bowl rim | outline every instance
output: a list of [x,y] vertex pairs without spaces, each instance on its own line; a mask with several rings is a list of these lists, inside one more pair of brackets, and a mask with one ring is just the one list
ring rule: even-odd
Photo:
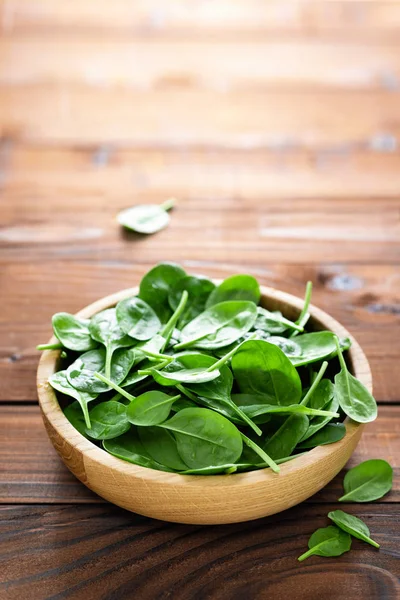
[[[144,481],[163,481],[173,486],[199,485],[207,481],[207,485],[234,485],[239,486],[253,484],[266,478],[276,481],[277,475],[269,468],[227,475],[223,474],[210,476],[204,475],[187,475],[156,470],[134,464],[114,456],[95,445],[77,431],[65,416],[58,402],[56,394],[47,379],[55,372],[61,350],[45,350],[40,359],[37,372],[37,387],[39,403],[43,418],[48,420],[60,437],[71,445],[73,449],[101,467],[117,471],[127,477],[138,477]],[[361,347],[347,329],[327,313],[310,303],[309,311],[312,320],[341,337],[349,337],[352,343],[349,356],[355,376],[372,392],[372,375],[368,361]],[[347,417],[344,421],[346,428],[346,435],[336,443],[314,448],[299,457],[280,465],[280,478],[285,474],[320,462],[333,452],[338,451],[348,443],[366,425],[357,423]],[[104,297],[88,305],[76,313],[77,317],[88,318],[100,311],[113,306],[121,300],[137,294],[140,287],[134,286]],[[286,304],[300,312],[303,306],[304,300],[293,295],[267,286],[261,286],[261,302],[275,301]],[[53,336],[48,343],[58,343],[57,337]],[[213,279],[214,283],[219,283],[219,279]]]

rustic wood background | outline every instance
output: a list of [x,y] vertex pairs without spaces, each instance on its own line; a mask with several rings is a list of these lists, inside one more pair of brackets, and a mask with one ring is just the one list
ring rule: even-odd
[[[51,598],[98,599],[210,598],[215,599],[394,599],[399,597],[400,467],[400,335],[400,1],[371,0],[0,0],[0,496],[0,598],[22,600]],[[39,356],[34,346],[49,339],[51,314],[61,310],[73,312],[100,297],[136,283],[148,267],[161,260],[178,260],[190,271],[221,277],[241,271],[255,274],[261,282],[301,296],[306,279],[314,281],[314,302],[339,320],[359,339],[371,363],[380,413],[378,421],[369,426],[350,464],[377,457],[388,459],[395,468],[394,490],[379,503],[350,506],[351,511],[365,519],[381,547],[380,552],[354,539],[352,552],[336,559],[312,558],[300,565],[296,560],[314,529],[327,524],[326,513],[337,505],[343,474],[308,502],[274,517],[247,524],[213,527],[171,525],[133,515],[101,501],[70,475],[48,443],[36,403],[35,372]],[[117,211],[138,202],[160,202],[172,195],[180,199],[169,228],[150,238],[122,232],[114,221]]]

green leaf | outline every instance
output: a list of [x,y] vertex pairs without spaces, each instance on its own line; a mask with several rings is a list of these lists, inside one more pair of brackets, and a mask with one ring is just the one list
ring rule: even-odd
[[[95,377],[95,372],[105,373],[105,368],[106,352],[104,348],[99,348],[82,354],[76,361],[69,366],[66,372],[67,378],[70,384],[76,389],[93,395],[107,391],[111,388],[106,384]],[[119,349],[115,351],[111,367],[111,375],[110,379],[117,384],[121,383],[126,377],[132,366],[134,359],[134,354],[132,350],[123,349]]]
[[116,308],[109,308],[93,316],[89,325],[89,330],[92,338],[104,345],[106,350],[105,373],[107,378],[111,378],[111,366],[112,356],[115,350],[119,348],[132,346],[132,339],[130,336],[126,335],[119,325],[116,314]]
[[379,544],[370,538],[370,531],[366,524],[360,519],[341,510],[336,510],[328,513],[328,517],[341,529],[356,538],[366,542],[379,549]]
[[168,212],[174,205],[174,199],[171,198],[162,204],[158,205],[154,204],[137,205],[119,212],[117,216],[117,220],[119,224],[128,229],[143,234],[152,234],[159,231],[164,228],[169,224],[170,218]]
[[123,300],[118,303],[116,307],[116,316],[120,327],[124,333],[137,340],[146,341],[152,338],[157,334],[161,327],[161,323],[158,317],[151,307],[145,302],[139,298],[135,297],[131,297]]
[[280,348],[285,355],[290,358],[292,357],[296,357],[300,356],[301,352],[301,348],[292,339],[288,339],[284,337],[276,336],[269,336],[266,341],[271,344],[275,345]]
[[170,414],[171,408],[175,400],[179,399],[181,395],[171,396],[159,391],[148,391],[134,398],[127,407],[126,413],[129,422],[136,425],[145,426],[150,426],[159,424],[166,420]]
[[171,315],[171,310],[168,303],[168,297],[175,285],[181,278],[186,277],[186,273],[179,265],[172,263],[164,262],[157,265],[146,274],[140,282],[139,297],[149,304],[157,314],[162,323],[165,323]]
[[361,382],[352,375],[348,370],[341,351],[337,338],[335,338],[337,346],[338,355],[341,366],[341,371],[335,377],[335,394],[341,408],[345,414],[355,421],[361,423],[367,423],[375,420],[377,416],[377,405],[374,398]]
[[[315,434],[324,427],[332,420],[332,416],[318,416],[320,417],[315,417],[311,420],[308,428],[306,432],[300,441],[301,443],[308,439]],[[324,410],[335,413],[339,408],[338,402],[336,398],[332,398],[332,400],[325,406]]]
[[274,459],[278,459],[286,456],[290,456],[304,434],[307,430],[309,421],[306,415],[293,414],[284,421],[284,422],[274,434],[263,446],[266,453]]
[[210,294],[215,289],[215,285],[209,278],[198,276],[186,276],[176,282],[169,294],[168,299],[169,305],[174,312],[179,304],[183,291],[188,291],[188,301],[186,307],[179,320],[179,327],[182,328],[205,310],[207,300]]
[[90,429],[90,421],[87,404],[92,401],[97,398],[97,394],[92,394],[77,390],[69,382],[66,375],[66,371],[60,371],[53,374],[49,379],[50,385],[56,390],[77,400],[81,408],[84,418],[86,426]]
[[334,443],[340,440],[344,437],[346,433],[346,429],[343,423],[336,423],[334,424],[328,424],[302,442],[296,447],[299,449],[309,449],[319,446]]
[[208,372],[207,368],[216,361],[214,358],[204,354],[192,352],[176,355],[173,361],[168,364],[161,370],[154,368],[149,371],[156,382],[162,385],[170,386],[179,383],[200,383],[210,381],[217,378],[220,374],[219,370]]
[[313,533],[309,540],[308,544],[309,550],[298,558],[300,562],[313,555],[328,557],[338,556],[350,550],[351,544],[351,538],[348,533],[334,526],[327,526],[329,527],[319,529]]
[[171,469],[178,471],[186,470],[187,466],[178,453],[177,442],[171,433],[158,427],[138,427],[138,434],[143,446],[152,459],[165,466]]
[[257,316],[254,328],[268,333],[271,335],[283,333],[289,329],[294,330],[303,331],[303,328],[284,317],[280,311],[274,311],[272,312],[262,307],[257,307]]
[[90,321],[85,319],[81,319],[71,314],[62,312],[60,313],[56,313],[52,318],[52,322],[54,334],[60,341],[64,347],[74,351],[82,352],[90,350],[96,347],[97,343],[92,338],[89,332],[89,325]]
[[300,354],[296,356],[290,356],[290,359],[293,365],[297,367],[326,359],[334,353],[336,348],[335,339],[336,336],[331,332],[327,331],[319,331],[321,332],[316,332],[299,335],[296,339],[295,343]]
[[140,466],[162,471],[171,472],[171,469],[153,460],[144,448],[139,438],[136,430],[133,427],[130,431],[114,439],[103,441],[103,448],[111,454],[121,459]]
[[275,403],[282,406],[296,404],[301,400],[301,383],[299,375],[289,360],[279,348],[265,341],[257,340],[250,340],[243,343],[232,359],[232,368],[238,385],[242,393],[256,394],[260,396],[267,395],[275,399]]
[[[64,414],[68,420],[75,428],[82,435],[87,439],[86,428],[87,424],[80,404],[78,401],[74,401],[64,409]],[[90,423],[90,421],[87,422]]]
[[207,308],[226,301],[251,301],[257,305],[259,303],[261,295],[259,284],[255,278],[249,275],[243,274],[239,275],[234,275],[227,278],[210,293],[206,305]]
[[393,469],[386,461],[379,459],[371,459],[361,463],[347,472],[344,478],[343,485],[345,494],[338,500],[341,502],[370,502],[379,499],[391,490],[392,486],[393,473]]
[[108,401],[97,405],[90,411],[91,429],[86,428],[86,435],[90,436],[90,438],[98,440],[104,440],[116,438],[126,432],[130,429],[130,424],[127,418],[125,405],[121,403],[113,401]]
[[240,457],[242,450],[242,439],[239,431],[228,419],[213,411],[203,408],[188,408],[180,411],[170,419],[159,426],[172,432],[177,440],[178,452],[184,462],[191,468],[199,468],[235,462]]
[[215,305],[199,315],[185,326],[181,333],[181,342],[175,346],[175,350],[193,346],[204,349],[214,349],[229,345],[236,341],[253,326],[257,313],[257,309],[254,303],[246,301],[228,301]]

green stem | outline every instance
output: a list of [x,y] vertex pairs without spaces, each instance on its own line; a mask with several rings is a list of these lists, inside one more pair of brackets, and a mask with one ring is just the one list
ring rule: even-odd
[[174,207],[176,203],[176,199],[174,198],[170,198],[166,200],[166,201],[159,205],[163,210],[168,211]]
[[317,387],[323,376],[328,366],[328,362],[324,361],[321,366],[318,373],[313,382],[311,386],[303,399],[300,403],[302,405],[306,407]]
[[186,389],[183,385],[179,384],[178,383],[175,387],[184,395],[189,399],[198,404],[198,398],[193,393]]
[[240,344],[234,348],[222,357],[207,369],[206,372],[211,372],[217,370],[232,358],[232,357],[236,352],[240,346]]
[[137,398],[135,397],[130,394],[125,390],[113,382],[108,378],[107,377],[102,375],[101,373],[95,372],[95,377],[96,377],[100,380],[108,385],[124,397],[131,401],[135,400]]
[[40,351],[49,350],[54,350],[63,349],[63,345],[60,343],[55,343],[51,344],[43,344],[37,345],[36,349]]
[[270,456],[263,451],[255,442],[246,436],[241,432],[241,436],[245,444],[260,456],[263,460],[275,473],[279,473],[280,469],[279,467]]
[[[306,286],[304,302],[303,308],[298,318],[295,323],[303,328],[303,330],[310,316],[308,311],[311,299],[312,291],[312,282],[308,281]],[[291,338],[297,336],[299,332],[297,330],[292,333]]]
[[337,356],[338,356],[341,368],[346,372],[347,372],[347,366],[344,359],[342,351],[340,347],[340,343],[338,338],[339,337],[335,336],[335,342],[337,350]]
[[165,342],[161,350],[164,350],[168,344],[171,337],[173,331],[176,325],[186,306],[188,299],[188,294],[187,290],[184,290],[181,297],[180,301],[176,309],[173,314],[168,321],[160,331],[160,335],[165,338]]
[[174,357],[169,355],[164,354],[150,351],[141,349],[143,350],[140,351],[144,353],[147,357],[159,360],[170,362],[174,360]]
[[105,370],[105,374],[106,378],[110,379],[111,377],[111,363],[112,359],[113,351],[111,347],[106,347],[106,353]]
[[299,557],[298,556],[298,561],[301,562],[303,561],[310,556],[314,554],[314,548],[312,548],[310,549]]

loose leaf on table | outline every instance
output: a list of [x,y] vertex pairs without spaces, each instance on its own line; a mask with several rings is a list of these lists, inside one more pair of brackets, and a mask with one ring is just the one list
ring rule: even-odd
[[176,282],[169,294],[168,299],[169,305],[174,312],[179,304],[183,291],[188,291],[188,301],[185,309],[181,315],[179,321],[180,328],[184,327],[187,323],[191,321],[205,310],[207,300],[210,294],[215,289],[215,284],[208,278],[200,276],[186,276]]
[[204,349],[214,349],[226,346],[238,340],[241,336],[252,328],[257,314],[257,309],[254,303],[246,301],[228,301],[214,305],[199,315],[182,329],[181,334],[181,342],[175,346],[175,350],[186,348],[192,346]]
[[290,359],[293,365],[297,367],[319,361],[331,356],[336,350],[335,336],[332,332],[326,331],[322,331],[318,332],[306,333],[298,336],[295,341],[300,354],[296,356],[290,356]]
[[139,291],[139,297],[149,304],[157,314],[161,322],[165,323],[169,318],[172,312],[168,303],[168,297],[175,285],[181,278],[186,277],[186,273],[178,264],[165,262],[157,265],[148,272],[141,280]]
[[275,460],[283,457],[290,456],[307,429],[309,424],[308,417],[304,415],[294,414],[289,416],[273,435],[263,446],[264,451]]
[[338,500],[341,502],[370,502],[381,498],[392,489],[393,469],[385,460],[377,459],[371,459],[361,463],[347,472],[344,478],[343,485],[345,494]]
[[231,463],[235,463],[242,453],[242,439],[239,430],[228,419],[213,411],[203,408],[188,408],[180,411],[170,419],[159,426],[173,433],[177,442],[179,455],[189,468],[199,468]]
[[[333,418],[329,416],[320,416],[318,417],[313,417],[310,421],[309,426],[306,432],[300,441],[301,443],[317,433],[320,430],[328,424]],[[337,412],[339,408],[338,400],[334,397],[324,408],[327,412]]]
[[138,436],[136,429],[133,427],[126,433],[116,438],[103,441],[103,448],[111,454],[119,458],[139,466],[150,468],[157,470],[171,472],[171,469],[152,459],[143,446]]
[[157,427],[138,427],[137,429],[140,440],[145,450],[152,459],[161,464],[171,469],[178,471],[186,470],[187,466],[178,453],[177,443],[172,433]]
[[131,297],[123,300],[118,303],[116,307],[116,316],[120,327],[124,333],[137,340],[146,341],[152,338],[157,334],[161,327],[161,323],[158,317],[152,308],[145,302],[139,298],[135,297]]
[[302,327],[285,318],[280,311],[271,311],[259,306],[257,309],[257,317],[254,326],[255,329],[264,331],[272,335],[283,333],[289,329],[294,330],[303,331]]
[[341,366],[341,370],[335,377],[335,394],[341,408],[345,414],[355,421],[361,423],[367,423],[376,419],[377,415],[377,405],[375,400],[371,394],[362,383],[351,374],[348,370],[341,351],[337,338],[335,338],[339,360]]
[[[95,375],[96,372],[103,374],[105,370],[106,352],[104,348],[98,348],[83,354],[72,363],[68,368],[66,372],[67,378],[70,384],[75,388],[79,390],[93,395],[108,391],[111,387],[98,379]],[[111,367],[111,375],[110,379],[114,383],[119,384],[126,378],[133,364],[134,358],[134,350],[121,348],[115,351]]]
[[75,428],[80,434],[87,438],[86,429],[87,424],[80,404],[78,401],[74,401],[74,402],[67,406],[64,411],[64,414],[68,420]]
[[90,350],[94,348],[98,345],[96,341],[92,339],[89,330],[89,320],[79,318],[71,314],[62,312],[53,315],[52,320],[53,330],[55,335],[61,343],[63,347],[74,351],[81,352]]
[[256,279],[249,275],[243,274],[241,275],[234,275],[227,278],[213,290],[208,298],[206,305],[207,308],[226,301],[251,301],[257,305],[260,300],[261,294],[259,285]]
[[170,413],[173,403],[180,398],[180,395],[171,396],[159,391],[148,391],[132,399],[126,410],[128,421],[133,424],[143,426],[150,426],[159,424],[166,420]]
[[313,555],[328,557],[340,556],[351,549],[351,538],[349,534],[338,527],[332,526],[327,526],[329,527],[317,529],[310,538],[308,544],[309,550],[303,554],[298,559],[300,562]]
[[116,438],[128,431],[131,426],[127,418],[125,405],[121,403],[113,401],[106,401],[96,406],[90,411],[91,429],[86,428],[86,434],[92,438],[98,440],[104,440]]
[[275,403],[282,406],[296,404],[301,400],[301,384],[300,377],[290,361],[279,348],[265,341],[257,340],[250,340],[243,343],[237,352],[233,356],[231,365],[237,382],[241,392],[262,396],[267,395],[275,399]]
[[183,353],[175,356],[173,361],[166,365],[160,370],[153,368],[146,371],[153,376],[154,380],[161,385],[170,386],[179,383],[200,383],[216,379],[220,373],[218,370],[208,372],[207,368],[217,360],[212,357],[200,353],[193,352],[189,353]]
[[117,216],[118,223],[129,230],[144,234],[152,234],[164,228],[168,225],[170,218],[168,212],[174,206],[175,202],[173,198],[172,198],[159,205],[153,204],[137,205],[119,212]]
[[67,378],[66,371],[58,371],[49,378],[49,383],[54,389],[75,399],[79,404],[84,417],[85,423],[88,428],[90,428],[90,420],[87,404],[97,398],[97,394],[92,394],[77,390],[70,383]]
[[93,316],[89,326],[89,330],[92,338],[104,345],[106,350],[105,371],[106,377],[111,378],[111,362],[114,351],[119,348],[132,346],[132,338],[126,334],[121,328],[118,322],[115,308],[109,308]]
[[344,437],[346,433],[346,429],[344,423],[329,423],[312,435],[297,445],[297,449],[310,449],[319,446],[330,444],[339,441]]
[[339,528],[360,540],[364,541],[377,548],[380,548],[379,544],[370,538],[370,531],[366,524],[360,519],[341,510],[336,510],[328,513],[328,518],[332,520]]

